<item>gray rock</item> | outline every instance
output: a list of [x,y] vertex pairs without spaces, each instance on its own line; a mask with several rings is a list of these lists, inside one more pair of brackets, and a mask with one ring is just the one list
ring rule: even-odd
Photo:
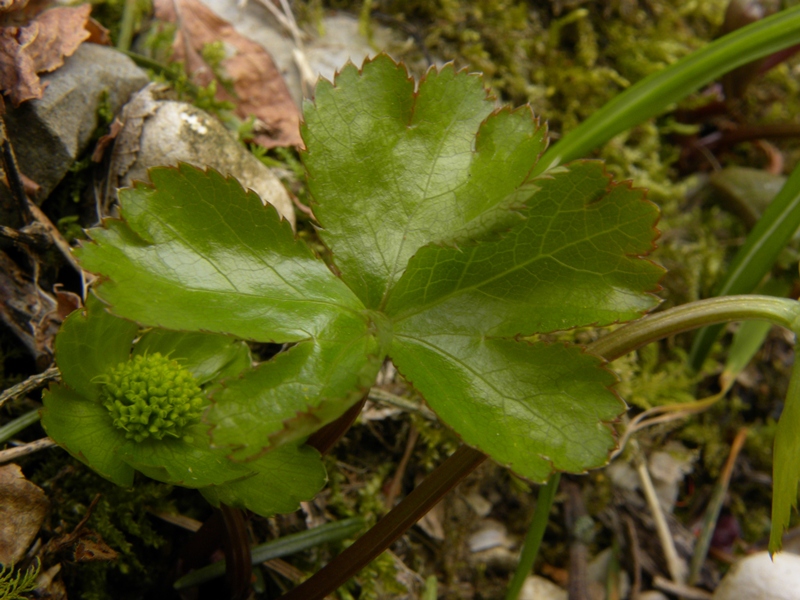
[[211,167],[226,175],[232,175],[245,187],[254,190],[262,200],[271,204],[294,226],[295,220],[293,205],[286,190],[276,175],[235,140],[220,122],[208,113],[190,104],[159,98],[159,86],[152,85],[136,95],[122,113],[122,118],[125,124],[116,141],[112,157],[110,178],[112,187],[127,187],[137,180],[148,181],[147,169],[156,166],[173,166],[180,162],[186,162],[199,167]]
[[[78,156],[85,151],[98,124],[97,112],[105,94],[111,111],[116,114],[134,93],[149,83],[148,75],[136,66],[131,59],[112,48],[84,42],[72,56],[66,59],[64,66],[41,77],[48,85],[42,98],[24,103],[18,108],[8,110],[5,118],[7,127],[22,173],[40,185],[41,189],[35,199],[40,204],[63,178]],[[1,195],[9,193],[5,189]]]

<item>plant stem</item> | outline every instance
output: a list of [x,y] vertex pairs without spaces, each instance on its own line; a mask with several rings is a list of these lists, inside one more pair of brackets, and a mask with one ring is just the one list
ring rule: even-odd
[[462,446],[436,469],[391,511],[366,533],[322,569],[305,582],[282,597],[282,600],[321,600],[345,583],[382,552],[431,509],[444,495],[487,458],[485,454],[466,446]]
[[231,600],[243,600],[249,597],[250,591],[250,583],[252,571],[252,563],[247,531],[242,510],[228,506],[221,503],[219,508],[224,526],[223,550],[225,555],[226,566],[225,570],[227,582],[231,592]]
[[662,312],[646,316],[614,331],[587,346],[587,350],[604,358],[609,362],[617,359],[647,344],[668,336],[705,326],[723,322],[747,320],[765,320],[784,327],[795,332],[800,331],[800,303],[790,299],[756,295],[741,295],[706,299],[675,307]]
[[560,473],[556,472],[550,476],[546,484],[540,487],[534,512],[522,549],[520,559],[504,600],[513,600],[517,599],[527,577],[531,571],[539,550],[549,518],[550,511],[560,480]]
[[137,16],[137,12],[136,0],[125,0],[123,7],[123,12],[120,27],[119,35],[116,46],[118,50],[127,51],[130,49],[133,37],[133,32],[135,21]]

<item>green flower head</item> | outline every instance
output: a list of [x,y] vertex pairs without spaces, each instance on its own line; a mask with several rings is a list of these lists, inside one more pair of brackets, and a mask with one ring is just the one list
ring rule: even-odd
[[[214,505],[223,502],[265,514],[295,510],[298,501],[314,496],[324,482],[324,472],[318,454],[308,447],[289,446],[277,448],[257,460],[245,463],[229,461],[230,448],[214,448],[209,437],[209,426],[201,420],[210,403],[209,394],[219,387],[218,380],[239,375],[252,367],[249,350],[243,342],[227,336],[194,332],[190,333],[151,329],[141,335],[137,324],[111,315],[99,300],[90,295],[84,310],[75,312],[66,319],[55,341],[57,363],[62,375],[62,383],[50,387],[43,396],[42,425],[53,440],[104,477],[122,486],[130,486],[137,470],[156,480],[199,489]],[[297,471],[305,473],[304,482],[295,477]]]
[[114,426],[124,431],[126,438],[140,442],[151,436],[159,440],[167,436],[182,438],[186,427],[198,421],[206,404],[205,397],[193,375],[175,361],[163,356],[159,352],[149,355],[139,355],[112,368],[107,374],[103,386],[101,401],[112,417]]

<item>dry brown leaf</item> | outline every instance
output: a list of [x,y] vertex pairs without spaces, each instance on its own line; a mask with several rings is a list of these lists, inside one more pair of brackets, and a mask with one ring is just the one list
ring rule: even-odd
[[115,139],[122,129],[125,123],[118,117],[115,117],[114,121],[110,124],[108,133],[99,138],[92,154],[91,159],[94,162],[101,162],[106,150]]
[[90,43],[94,43],[100,45],[111,45],[111,39],[109,30],[93,18],[88,18],[85,28],[89,32],[89,36],[86,41]]
[[118,559],[118,553],[106,544],[104,540],[97,533],[87,530],[85,530],[76,544],[74,550],[74,561],[79,562],[109,561]]
[[0,0],[0,12],[6,13],[11,12],[19,11],[23,9],[27,6],[29,0]]
[[38,533],[48,509],[49,503],[44,493],[38,486],[26,480],[19,466],[14,463],[0,467],[0,563],[7,565],[16,563],[23,557],[31,543]]
[[232,99],[222,86],[218,85],[217,99],[235,102],[237,116],[244,119],[253,116],[265,124],[266,131],[255,134],[255,141],[265,147],[302,145],[299,130],[300,114],[279,71],[268,52],[258,44],[242,36],[226,21],[220,18],[198,0],[154,0],[156,18],[180,24],[174,47],[174,60],[183,60],[199,85],[207,85],[213,76],[210,67],[201,61],[200,54],[204,45],[215,42],[222,42],[226,48],[234,48],[236,53],[220,62],[232,84],[237,97]]
[[75,7],[60,7],[45,11],[24,27],[3,27],[0,31],[0,87],[16,106],[27,100],[42,97],[46,85],[40,81],[38,74],[52,71],[63,65],[65,58],[72,55],[83,42],[91,36],[86,27],[92,5],[86,4]]

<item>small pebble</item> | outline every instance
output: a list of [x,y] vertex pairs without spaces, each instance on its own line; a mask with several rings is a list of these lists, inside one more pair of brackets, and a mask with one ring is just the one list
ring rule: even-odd
[[719,584],[713,595],[713,600],[742,600],[747,599],[770,600],[798,600],[800,596],[800,556],[786,553],[778,553],[771,559],[768,552],[761,552],[742,559],[735,563]]

